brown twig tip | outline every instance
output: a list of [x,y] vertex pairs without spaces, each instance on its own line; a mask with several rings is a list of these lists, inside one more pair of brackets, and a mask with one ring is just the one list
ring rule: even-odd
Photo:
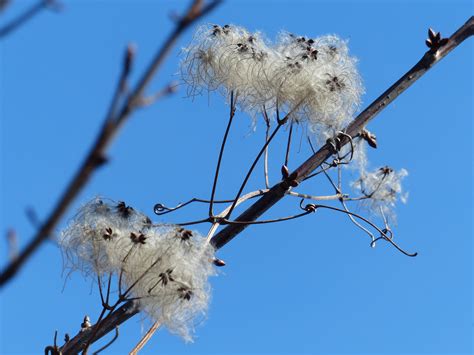
[[124,57],[124,76],[127,76],[131,69],[132,64],[135,57],[136,52],[136,48],[135,44],[131,43],[127,45],[127,46]]
[[430,49],[430,51],[434,52],[438,50],[441,47],[448,43],[448,38],[441,38],[441,33],[439,32],[436,33],[432,28],[429,28],[428,33],[428,38],[425,42],[426,44]]

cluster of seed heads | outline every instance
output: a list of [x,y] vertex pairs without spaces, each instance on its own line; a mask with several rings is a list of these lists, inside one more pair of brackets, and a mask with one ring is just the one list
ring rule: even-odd
[[96,280],[98,276],[104,281],[111,274],[120,279],[120,292],[131,298],[137,298],[142,310],[152,318],[161,322],[173,332],[177,333],[187,340],[191,340],[191,336],[196,319],[206,313],[210,295],[209,277],[215,273],[212,264],[214,250],[201,235],[175,225],[153,224],[148,217],[121,202],[116,203],[99,199],[94,199],[82,207],[60,236],[60,244],[65,256],[66,266],[71,270],[79,270]]
[[191,44],[185,49],[181,69],[181,77],[188,86],[188,94],[192,96],[210,91],[220,91],[225,97],[229,97],[230,92],[234,92],[238,106],[253,117],[262,112],[263,108],[269,112],[274,112],[276,108],[292,113],[290,118],[299,122],[308,122],[311,129],[325,138],[333,136],[335,131],[342,129],[351,119],[360,102],[363,87],[356,66],[356,60],[348,54],[347,43],[334,35],[328,35],[316,38],[309,38],[286,33],[282,33],[274,45],[266,41],[260,32],[252,33],[241,27],[230,25],[207,25],[199,28]]
[[403,192],[401,182],[404,177],[408,175],[407,170],[403,169],[397,172],[393,169],[387,166],[368,172],[362,171],[360,178],[353,183],[353,187],[362,193],[367,199],[363,202],[365,206],[376,214],[382,214],[393,219],[395,218],[394,208],[397,201],[399,198],[404,204],[407,200],[408,194]]

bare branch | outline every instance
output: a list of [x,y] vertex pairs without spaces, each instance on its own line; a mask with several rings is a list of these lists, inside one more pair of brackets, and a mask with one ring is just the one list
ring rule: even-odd
[[145,90],[164,60],[169,54],[178,38],[189,26],[212,10],[219,4],[221,0],[214,0],[204,6],[200,0],[194,0],[183,17],[179,21],[174,29],[159,49],[135,88],[126,99],[121,108],[116,115],[116,106],[120,96],[123,92],[124,84],[129,74],[133,58],[133,52],[129,46],[125,54],[122,70],[115,94],[101,130],[87,156],[51,213],[47,219],[30,242],[14,261],[5,268],[0,275],[0,287],[4,286],[17,272],[42,243],[51,233],[78,194],[85,186],[99,166],[103,165],[106,161],[105,157],[107,149],[123,124],[136,107],[142,97]]

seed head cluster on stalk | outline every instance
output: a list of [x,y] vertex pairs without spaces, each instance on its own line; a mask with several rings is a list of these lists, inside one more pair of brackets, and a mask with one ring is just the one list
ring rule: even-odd
[[[196,32],[191,43],[183,51],[183,58],[180,69],[181,78],[187,87],[189,97],[215,91],[220,92],[227,100],[232,94],[238,107],[253,118],[280,110],[290,112],[288,124],[299,123],[307,125],[309,134],[320,144],[334,137],[349,124],[360,105],[364,88],[356,66],[357,60],[349,54],[347,42],[335,35],[326,35],[314,38],[285,32],[280,33],[275,43],[268,41],[262,33],[249,31],[242,27],[234,25],[202,25]],[[361,135],[351,140],[351,145],[344,146],[338,152],[338,157],[350,158],[352,166],[359,170],[360,177],[351,185],[355,190],[363,194],[362,205],[378,216],[395,217],[393,210],[399,197],[405,203],[406,195],[402,196],[401,179],[408,174],[405,169],[395,173],[392,168],[381,168],[373,172],[367,172],[366,143]]]
[[167,326],[171,331],[180,335],[187,341],[192,339],[193,325],[197,317],[204,315],[208,306],[210,295],[209,276],[214,275],[212,263],[214,250],[200,234],[175,225],[153,224],[148,217],[121,202],[117,203],[97,198],[84,205],[62,233],[60,239],[60,244],[64,254],[67,269],[81,271],[84,275],[105,280],[110,274],[115,275],[123,281],[122,290],[130,289],[131,297],[139,299],[140,309],[152,318]]
[[277,107],[288,112],[292,111],[291,120],[299,122],[307,122],[311,130],[318,133],[324,139],[334,136],[335,132],[345,127],[360,104],[360,97],[364,90],[356,65],[356,59],[349,55],[347,42],[334,35],[328,35],[315,38],[300,36],[289,33],[281,33],[276,43],[272,44],[259,32],[252,33],[242,27],[231,25],[204,25],[197,31],[192,42],[184,51],[185,55],[181,67],[181,74],[184,81],[188,86],[188,94],[192,96],[209,91],[219,91],[227,98],[231,92],[235,92],[238,106],[253,117],[262,112],[263,108],[271,112]]
[[397,172],[387,166],[368,172],[362,171],[360,178],[353,183],[353,188],[361,192],[363,196],[368,197],[363,201],[363,205],[376,214],[380,214],[390,216],[394,221],[395,215],[393,210],[398,199],[399,199],[404,203],[406,203],[409,194],[403,192],[401,184],[402,179],[408,175],[407,170],[403,169]]

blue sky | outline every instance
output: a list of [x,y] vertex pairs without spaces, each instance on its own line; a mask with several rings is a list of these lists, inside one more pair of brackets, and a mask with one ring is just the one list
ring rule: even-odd
[[[323,211],[306,218],[279,224],[250,227],[217,254],[228,263],[220,275],[212,280],[213,295],[207,321],[197,327],[195,343],[189,345],[165,330],[158,331],[142,353],[230,354],[291,353],[331,354],[467,354],[473,352],[472,271],[472,187],[473,175],[472,38],[454,51],[370,123],[368,128],[377,134],[380,148],[370,151],[371,167],[387,164],[410,171],[403,184],[410,195],[408,203],[397,207],[398,225],[395,230],[398,243],[420,256],[409,259],[383,243],[371,250],[367,239],[343,216]],[[62,13],[44,12],[0,43],[1,201],[0,234],[14,227],[23,246],[36,230],[25,216],[25,208],[31,206],[42,220],[49,213],[90,146],[106,112],[120,66],[122,51],[129,41],[136,44],[137,56],[131,79],[136,80],[172,26],[169,15],[186,7],[186,1],[65,1]],[[97,194],[125,202],[151,215],[155,202],[174,205],[191,197],[209,197],[217,153],[229,111],[219,94],[188,99],[184,90],[134,114],[109,151],[110,163],[96,173],[58,228],[58,233],[80,205]],[[203,22],[240,24],[252,31],[260,30],[273,39],[281,30],[311,36],[333,33],[349,40],[350,52],[359,58],[359,68],[366,87],[364,107],[403,74],[423,55],[428,26],[449,36],[472,15],[472,2],[463,1],[227,1]],[[61,340],[65,332],[75,335],[86,313],[94,320],[100,312],[99,296],[92,282],[74,274],[66,283],[61,253],[53,240],[44,244],[15,279],[0,291],[1,303],[0,353],[40,353],[52,340],[56,328]],[[253,133],[250,118],[239,112],[226,151],[218,194],[222,198],[234,195],[246,170],[261,145],[264,132],[261,123]],[[148,322],[138,315],[121,328],[121,334],[109,353],[127,353],[139,339]],[[186,33],[148,90],[151,94],[176,78],[180,48],[191,40],[192,31]],[[169,216],[168,223],[201,218],[208,212],[204,206],[194,206]],[[276,140],[270,177],[276,183],[285,139]],[[297,208],[295,200],[287,199],[273,209],[266,217],[292,214]],[[2,24],[33,2],[17,1],[0,18]],[[289,161],[292,169],[310,155],[305,145]],[[249,185],[248,190],[263,186],[260,169]],[[324,180],[314,180],[304,191],[317,193]],[[2,262],[7,258],[6,242],[0,243]],[[196,227],[205,234],[206,226]]]

